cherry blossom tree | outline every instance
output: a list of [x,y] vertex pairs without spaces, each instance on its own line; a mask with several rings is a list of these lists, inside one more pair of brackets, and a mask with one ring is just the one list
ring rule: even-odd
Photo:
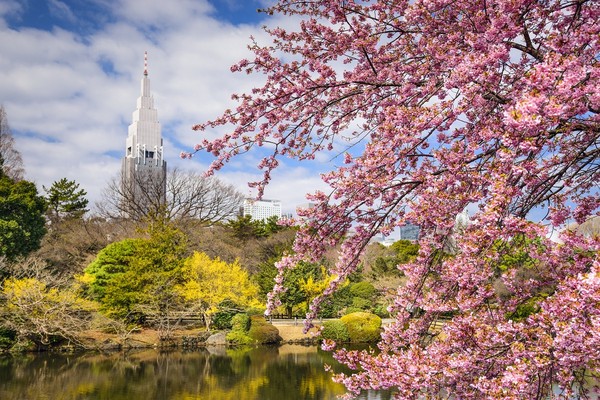
[[[209,172],[218,170],[235,155],[263,145],[271,152],[257,165],[264,173],[263,180],[253,183],[261,194],[281,156],[310,161],[320,152],[335,151],[344,145],[343,164],[322,176],[332,189],[307,196],[318,205],[301,213],[302,219],[292,253],[281,260],[269,307],[277,306],[277,294],[282,292],[283,271],[302,260],[317,262],[329,247],[340,245],[339,261],[328,272],[337,276],[323,295],[330,295],[356,267],[360,256],[371,238],[411,222],[421,227],[419,255],[414,262],[401,266],[408,282],[398,290],[391,309],[395,321],[385,328],[379,354],[339,350],[336,356],[357,372],[336,377],[355,395],[363,389],[392,388],[400,398],[535,398],[587,396],[583,381],[600,372],[600,237],[581,235],[561,227],[598,215],[600,171],[600,2],[556,0],[377,0],[280,0],[265,12],[290,17],[285,21],[299,21],[297,28],[265,28],[273,43],[251,43],[254,56],[233,66],[232,71],[265,75],[265,84],[248,93],[234,95],[238,107],[194,129],[227,129],[223,137],[198,143],[194,151],[206,151],[216,156]],[[469,206],[471,222],[454,233],[455,217]],[[307,321],[314,317],[323,297],[314,300]],[[548,240],[548,231],[560,232],[558,240]],[[450,317],[438,329],[441,316]]]

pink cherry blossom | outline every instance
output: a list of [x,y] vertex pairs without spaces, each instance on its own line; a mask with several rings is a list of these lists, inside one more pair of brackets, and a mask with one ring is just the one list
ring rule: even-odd
[[[301,260],[318,261],[329,247],[340,245],[339,261],[328,271],[337,277],[323,296],[331,294],[355,268],[369,239],[410,222],[421,226],[420,253],[413,263],[401,266],[408,282],[397,290],[391,308],[395,321],[385,328],[378,353],[339,350],[335,355],[356,372],[336,377],[353,396],[363,389],[393,388],[399,398],[532,399],[586,397],[588,387],[580,384],[600,372],[600,235],[585,236],[562,228],[570,221],[582,222],[599,213],[600,144],[600,2],[588,0],[457,0],[320,0],[306,1],[280,0],[266,11],[300,19],[297,29],[267,28],[273,43],[250,43],[255,58],[240,61],[231,71],[265,75],[265,85],[235,96],[238,107],[194,128],[199,131],[219,126],[229,128],[224,138],[200,143],[195,149],[215,155],[209,174],[219,169],[235,155],[268,144],[275,144],[273,152],[259,163],[264,179],[253,183],[261,194],[281,156],[306,161],[335,146],[337,137],[349,139],[342,165],[322,176],[331,190],[307,196],[317,206],[302,211],[293,252],[277,264],[280,274]],[[455,216],[468,206],[475,211],[467,227],[455,228]],[[269,299],[271,309],[278,305],[277,296],[284,289],[280,275]],[[559,244],[546,238],[547,229],[562,231]],[[323,297],[314,300],[307,318],[315,318]],[[431,328],[441,317],[448,317],[440,332]]]

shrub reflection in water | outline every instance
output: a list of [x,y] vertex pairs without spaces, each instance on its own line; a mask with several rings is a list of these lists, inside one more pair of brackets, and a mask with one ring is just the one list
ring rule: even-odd
[[[147,350],[124,353],[67,355],[63,354],[37,354],[0,358],[0,399],[10,400],[25,399],[109,399],[113,400],[194,399],[334,399],[345,392],[343,386],[332,382],[330,373],[324,371],[324,364],[336,365],[331,355],[313,346],[285,345],[280,347],[262,347],[241,349],[205,348],[187,352],[161,352],[154,350]],[[363,399],[390,399],[390,393],[364,393]]]

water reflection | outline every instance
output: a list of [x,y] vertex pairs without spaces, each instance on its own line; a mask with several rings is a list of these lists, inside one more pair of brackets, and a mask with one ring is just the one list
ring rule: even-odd
[[[334,399],[345,392],[343,386],[332,382],[330,373],[324,372],[323,364],[336,365],[331,355],[316,348],[296,345],[285,345],[280,347],[264,347],[249,349],[227,350],[223,348],[200,349],[192,352],[163,352],[148,350],[127,353],[70,355],[56,354],[37,354],[14,358],[8,357],[0,358],[0,399],[11,400],[99,399],[122,400],[142,399],[149,400],[236,399]],[[390,399],[390,393],[364,393],[363,399]]]

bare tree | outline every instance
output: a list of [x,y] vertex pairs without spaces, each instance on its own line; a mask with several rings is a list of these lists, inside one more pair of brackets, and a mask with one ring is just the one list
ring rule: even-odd
[[[125,177],[121,174],[111,180],[104,192],[102,200],[98,207],[100,214],[105,217],[112,218],[123,218],[141,221],[151,215],[160,215],[168,220],[179,221],[193,220],[210,224],[227,220],[237,215],[244,196],[231,185],[222,182],[214,177],[203,177],[194,172],[184,171],[175,168],[169,170],[165,178],[161,174],[145,173],[134,174],[134,182],[127,182]],[[164,189],[166,185],[166,196]]]
[[86,347],[81,333],[89,328],[93,317],[96,311],[96,305],[92,302],[79,297],[78,292],[78,285],[74,285],[71,280],[53,273],[44,260],[37,257],[29,257],[10,264],[3,263],[0,259],[0,266],[8,269],[8,278],[2,281],[0,288],[0,327],[16,332],[18,342],[24,343],[31,342],[37,345],[45,346],[55,339],[62,339],[73,345]]
[[0,257],[0,275],[4,274],[7,277],[13,277],[19,279],[33,278],[43,282],[53,287],[58,287],[66,285],[68,280],[67,278],[56,275],[51,270],[45,260],[36,256],[28,256],[30,257],[23,258],[10,262],[4,257]]
[[7,116],[3,105],[0,105],[0,165],[4,173],[9,177],[17,181],[23,179],[24,171],[22,159],[21,155],[15,147],[15,141],[9,126]]
[[99,251],[110,243],[128,237],[135,237],[136,233],[133,224],[128,224],[121,221],[106,221],[100,218],[75,218],[57,221],[51,224],[47,233],[42,240],[41,248],[34,254],[47,262],[55,274],[70,276],[76,273],[80,273],[95,257]]

